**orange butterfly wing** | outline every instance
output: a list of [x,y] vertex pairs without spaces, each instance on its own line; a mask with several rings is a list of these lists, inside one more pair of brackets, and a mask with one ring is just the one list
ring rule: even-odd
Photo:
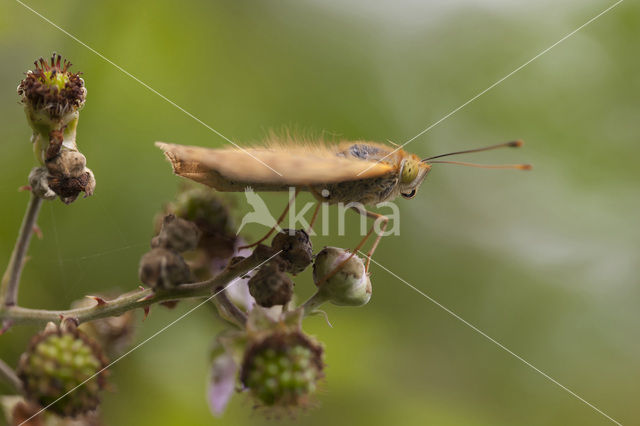
[[[233,149],[215,149],[192,146],[186,146],[156,142],[156,146],[162,149],[171,163],[176,174],[208,185],[222,191],[237,190],[245,185],[262,186],[299,186],[350,181],[378,177],[395,170],[390,164],[338,156],[337,148],[327,147],[286,147],[282,146]],[[239,186],[233,189],[224,186]]]

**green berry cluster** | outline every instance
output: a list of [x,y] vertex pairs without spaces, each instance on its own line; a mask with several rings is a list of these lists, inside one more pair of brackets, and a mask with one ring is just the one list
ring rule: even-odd
[[[106,372],[100,372],[106,364],[106,360],[97,344],[77,329],[72,330],[48,327],[49,328],[34,337],[27,351],[22,355],[18,369],[18,373],[23,383],[27,397],[45,407],[53,403],[48,409],[63,416],[73,416],[95,410],[99,403],[99,392],[105,385],[105,378]],[[58,401],[56,400],[72,390],[98,372],[98,376],[88,381]]]
[[293,333],[276,333],[256,344],[247,351],[243,365],[241,377],[243,383],[257,399],[262,404],[266,406],[299,406],[316,390],[317,382],[323,377],[322,370],[322,348],[307,337],[297,331]]

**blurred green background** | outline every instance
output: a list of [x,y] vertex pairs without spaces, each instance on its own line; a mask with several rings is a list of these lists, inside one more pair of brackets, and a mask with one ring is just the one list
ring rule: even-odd
[[[384,239],[375,259],[623,424],[639,424],[640,362],[639,357],[640,193],[639,184],[640,6],[627,0],[406,147],[422,156],[520,138],[528,142],[522,150],[479,154],[472,159],[482,162],[532,162],[536,169],[526,173],[441,166],[434,169],[414,201],[401,200],[401,235]],[[241,142],[259,140],[270,130],[286,126],[316,132],[327,131],[348,139],[404,142],[606,8],[610,1],[349,1],[158,1],[100,2],[30,0],[29,5],[231,139]],[[34,163],[28,128],[14,88],[35,59],[55,51],[67,56],[84,75],[89,97],[80,119],[78,143],[97,179],[96,195],[67,206],[57,201],[44,204],[39,222],[45,239],[33,241],[21,288],[20,303],[27,307],[62,308],[81,296],[109,289],[130,290],[137,286],[137,264],[152,235],[152,217],[175,194],[180,183],[152,141],[222,147],[226,142],[16,2],[0,3],[0,123],[2,127],[0,257],[5,266],[29,195],[17,192]],[[602,425],[608,420],[378,267],[372,266],[373,298],[365,308],[326,307],[333,329],[317,316],[305,321],[305,328],[326,344],[327,377],[315,409],[277,422],[286,424],[419,425]],[[115,391],[104,395],[103,418],[108,425],[179,424],[274,424],[253,410],[246,396],[236,394],[222,419],[210,416],[204,394],[208,370],[208,349],[221,324],[203,307],[122,360],[111,372]],[[14,366],[34,328],[16,327],[0,338],[0,356]],[[175,311],[156,307],[138,330],[141,341],[194,305],[183,302]],[[348,247],[358,239],[356,217],[350,237],[315,238],[315,248],[329,244]],[[300,299],[313,293],[309,274],[295,279]],[[287,195],[270,195],[267,202],[279,213]],[[264,230],[258,225],[248,230],[257,237]]]

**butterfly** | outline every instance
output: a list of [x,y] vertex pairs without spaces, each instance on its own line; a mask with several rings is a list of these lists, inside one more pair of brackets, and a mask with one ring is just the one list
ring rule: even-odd
[[[503,168],[527,170],[532,167],[526,164],[488,165],[442,160],[438,158],[508,147],[520,147],[524,143],[519,140],[478,148],[452,152],[428,157],[423,159],[398,147],[375,142],[361,141],[344,141],[334,144],[322,142],[296,141],[294,137],[282,140],[272,137],[262,145],[247,147],[213,149],[156,142],[171,164],[175,174],[206,185],[223,192],[242,192],[249,186],[255,191],[287,191],[295,187],[295,194],[279,219],[278,224],[284,219],[294,198],[301,191],[308,191],[315,197],[318,203],[311,222],[312,227],[321,203],[335,204],[342,203],[349,204],[353,210],[374,220],[374,224],[351,254],[358,252],[373,232],[377,222],[379,231],[373,244],[367,255],[367,271],[372,256],[387,225],[388,217],[366,210],[364,206],[392,200],[400,196],[406,199],[413,199],[434,164],[444,163],[486,168]],[[275,227],[266,235],[248,248],[264,241],[274,231]]]

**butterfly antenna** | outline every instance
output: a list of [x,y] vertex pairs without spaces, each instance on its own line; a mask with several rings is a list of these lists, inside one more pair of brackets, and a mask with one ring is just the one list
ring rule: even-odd
[[443,161],[438,160],[434,161],[429,161],[430,164],[435,163],[448,164],[452,164],[472,167],[490,169],[507,169],[528,170],[532,170],[532,165],[528,164],[503,164],[499,165],[485,164],[470,163],[466,162],[450,161]]
[[520,147],[525,143],[521,140],[517,140],[504,143],[497,144],[480,148],[459,151],[447,153],[429,157],[422,160],[422,162],[432,162],[428,160],[430,160],[443,157],[462,154],[479,152],[486,151],[506,147]]

